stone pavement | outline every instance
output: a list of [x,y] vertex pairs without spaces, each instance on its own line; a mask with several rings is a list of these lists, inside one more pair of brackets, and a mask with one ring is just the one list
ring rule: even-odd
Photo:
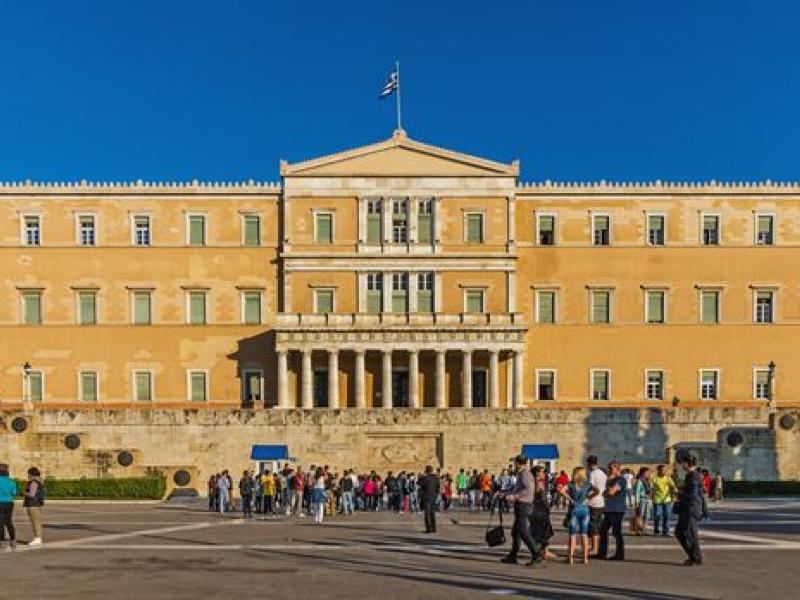
[[[511,597],[561,599],[604,598],[641,598],[654,599],[794,597],[800,553],[800,499],[730,500],[712,508],[712,520],[702,528],[706,563],[702,568],[680,568],[683,555],[674,538],[629,537],[626,563],[593,562],[587,566],[551,561],[535,568],[499,564],[504,548],[488,550],[482,542],[487,514],[458,511],[440,514],[440,532],[436,537],[423,535],[421,517],[381,512],[329,519],[323,526],[315,526],[310,519],[256,519],[247,523],[236,515],[223,519],[204,511],[202,502],[183,505],[103,503],[49,503],[46,507],[45,545],[40,548],[20,548],[0,554],[3,577],[0,598],[167,598],[171,600],[223,598],[375,598],[386,599]],[[555,513],[555,552],[564,555],[566,541],[561,513]],[[26,515],[18,506],[16,516],[20,541],[31,538]]]

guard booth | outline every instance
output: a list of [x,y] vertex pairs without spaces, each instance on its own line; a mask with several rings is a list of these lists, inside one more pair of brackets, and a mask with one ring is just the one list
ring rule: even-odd
[[256,464],[255,471],[258,475],[269,469],[273,473],[281,468],[283,463],[288,461],[297,462],[294,458],[290,457],[287,445],[253,445],[251,451],[251,458]]
[[556,473],[556,465],[559,458],[559,452],[556,444],[524,444],[521,451],[521,455],[525,457],[528,461],[530,466],[540,465],[544,467],[547,472],[552,473]]

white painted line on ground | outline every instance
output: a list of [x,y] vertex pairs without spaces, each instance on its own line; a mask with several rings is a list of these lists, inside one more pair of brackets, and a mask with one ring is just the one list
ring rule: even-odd
[[[701,528],[700,533],[700,538],[713,538],[727,540],[746,542],[750,542],[756,544],[764,544],[771,545],[785,543],[787,543],[783,540],[771,538],[766,538],[757,536],[736,534],[727,532],[717,531],[711,531]],[[751,547],[760,549],[763,546],[755,545]]]

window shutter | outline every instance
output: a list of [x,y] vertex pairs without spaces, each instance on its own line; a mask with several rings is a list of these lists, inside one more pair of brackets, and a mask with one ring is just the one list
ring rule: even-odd
[[592,321],[596,323],[608,323],[610,319],[609,308],[609,292],[594,292],[593,294],[592,311],[593,309]]
[[539,372],[539,382],[540,386],[547,385],[552,386],[554,382],[554,378],[553,373],[549,371]]
[[260,217],[253,215],[246,215],[244,218],[244,242],[246,246],[256,246],[260,245]]
[[595,230],[607,230],[609,225],[609,216],[596,216],[594,220],[595,224]]
[[538,316],[540,323],[553,323],[555,315],[554,312],[554,304],[555,294],[552,292],[539,292],[538,296],[539,302]]
[[433,313],[433,297],[432,290],[418,290],[418,313]]
[[79,299],[80,325],[96,324],[96,297],[95,293],[85,292],[79,294]]
[[540,233],[552,233],[554,230],[554,216],[541,216],[539,222],[539,229]]
[[367,290],[367,312],[371,314],[377,314],[382,312],[382,294],[381,290]]
[[608,381],[607,372],[603,371],[595,371],[593,374],[593,388],[594,396],[600,398],[608,398]]
[[189,217],[189,241],[190,245],[201,246],[205,244],[205,218],[202,216],[196,215]]
[[332,215],[327,213],[321,213],[316,215],[317,235],[317,243],[332,243]]
[[381,242],[382,215],[379,213],[371,213],[367,215],[367,242],[371,244],[377,244]]
[[467,313],[480,313],[484,312],[483,303],[483,292],[480,290],[467,290]]
[[772,220],[771,216],[758,216],[758,233],[767,233],[771,232],[772,228]]
[[660,323],[664,321],[664,314],[663,307],[665,297],[663,292],[648,292],[647,296],[648,300],[648,321],[652,323]]
[[149,373],[141,372],[136,373],[136,399],[139,401],[152,401],[151,384],[151,378]]
[[392,312],[397,313],[404,313],[408,311],[408,290],[392,290]]
[[718,323],[718,297],[716,292],[703,292],[702,297],[702,321],[705,323]]
[[190,324],[206,324],[206,297],[204,293],[200,292],[195,292],[190,294]]
[[260,324],[261,320],[261,295],[258,293],[246,293],[244,302],[245,304],[245,313],[244,317],[245,324]]
[[42,373],[32,373],[28,376],[29,386],[29,394],[31,402],[42,402],[43,388]]
[[329,290],[318,290],[316,294],[316,306],[318,314],[327,314],[333,312],[333,292]]
[[206,401],[206,380],[205,373],[199,372],[191,373],[190,381],[191,389],[191,401]]
[[97,385],[96,374],[92,373],[84,373],[81,375],[82,385],[82,391],[83,395],[82,400],[88,402],[95,402],[97,399]]
[[428,214],[418,214],[417,241],[421,243],[430,243],[432,239],[432,215]]
[[467,241],[473,243],[478,243],[482,242],[482,215],[478,214],[469,214],[467,217]]
[[134,324],[139,325],[149,325],[151,322],[151,297],[149,292],[136,292],[134,296]]
[[41,296],[38,294],[27,294],[24,296],[25,320],[25,324],[30,325],[37,325],[41,324]]

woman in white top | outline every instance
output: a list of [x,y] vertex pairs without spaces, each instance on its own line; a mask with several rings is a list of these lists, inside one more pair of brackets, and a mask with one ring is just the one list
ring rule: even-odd
[[314,486],[311,493],[311,502],[313,506],[314,520],[316,524],[322,524],[323,520],[326,501],[325,482],[324,472],[322,468],[317,468],[315,473]]

